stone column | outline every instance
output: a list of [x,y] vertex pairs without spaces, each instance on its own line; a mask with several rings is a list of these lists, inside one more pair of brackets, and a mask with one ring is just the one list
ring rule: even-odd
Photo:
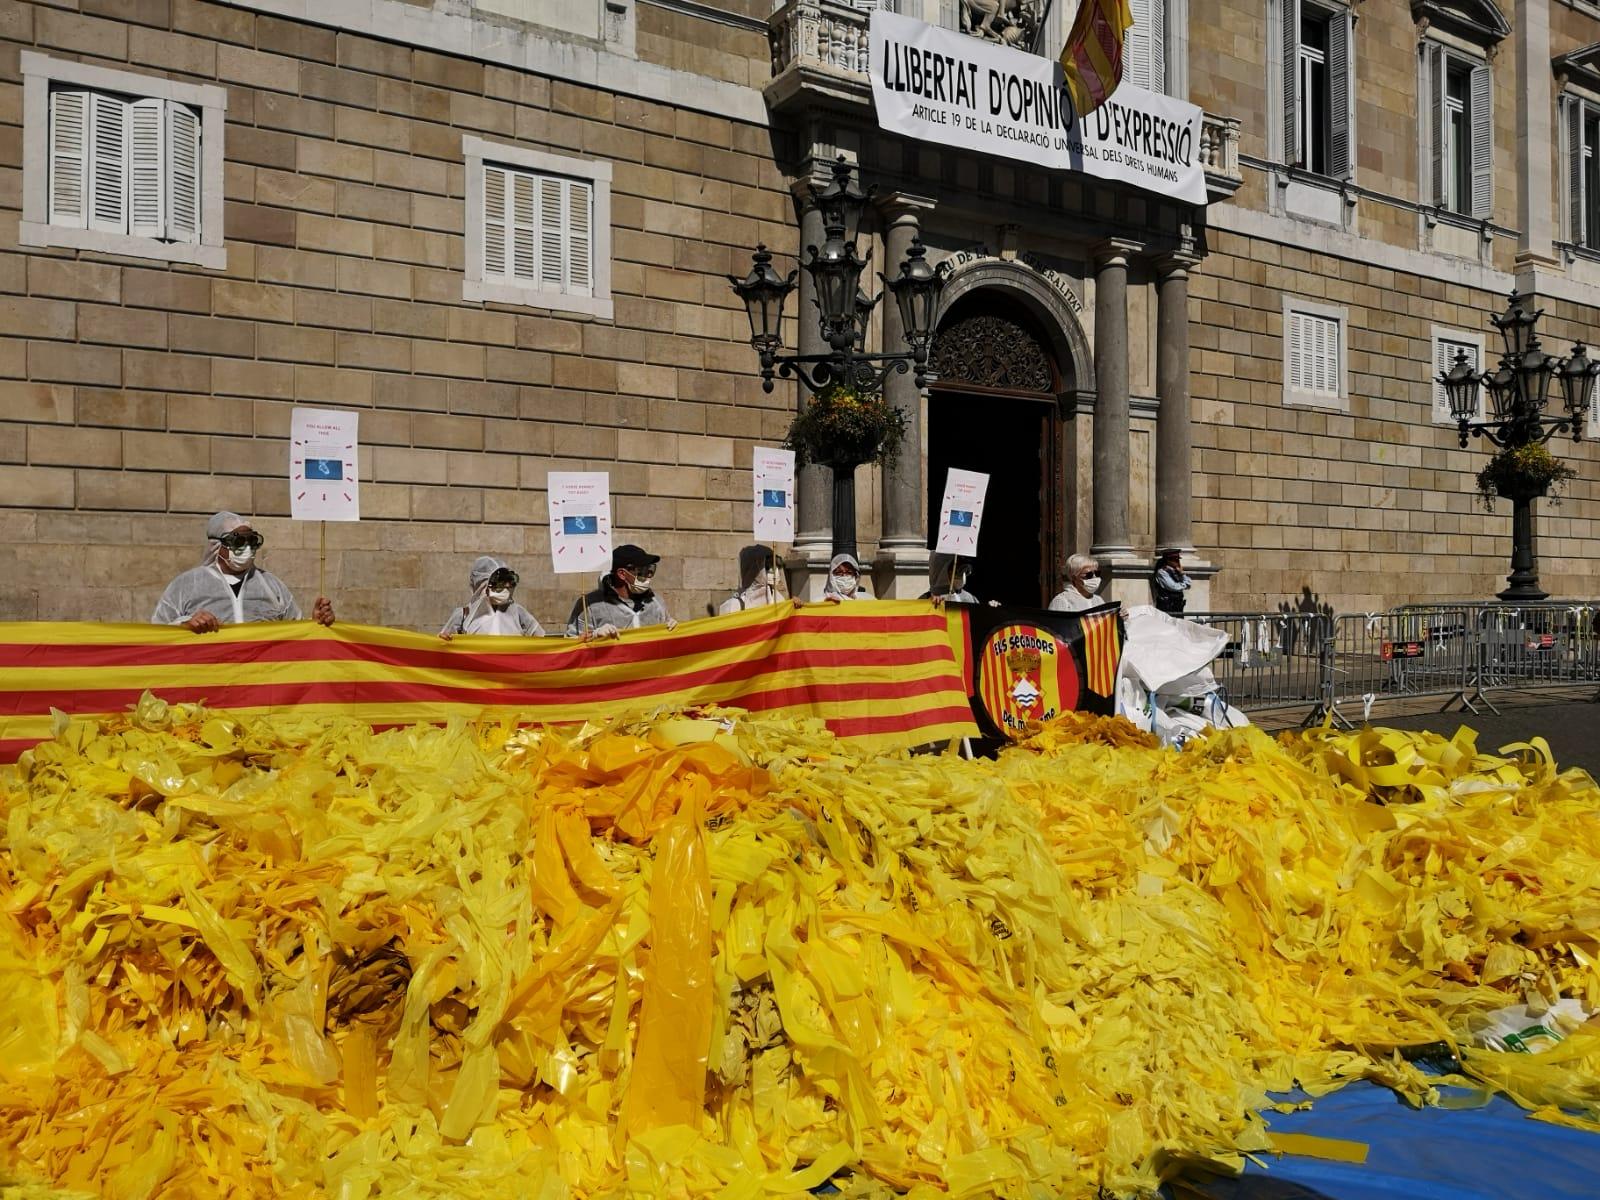
[[[1517,0],[1514,16],[1514,74],[1516,81],[1516,224],[1520,230],[1516,262],[1519,267],[1549,267],[1555,265],[1554,240],[1556,227],[1554,219],[1551,147],[1554,143],[1550,34],[1551,5],[1545,0]],[[1518,285],[1525,291],[1536,290],[1519,278]]]
[[1130,489],[1129,340],[1127,313],[1127,278],[1129,254],[1139,248],[1137,243],[1112,238],[1095,248],[1096,270],[1094,352],[1097,394],[1095,404],[1093,434],[1093,542],[1090,553],[1111,560],[1132,559],[1133,548],[1130,535]]
[[[796,482],[796,529],[794,546],[787,562],[791,594],[804,599],[820,599],[832,550],[832,484],[829,469],[813,464],[799,470]],[[824,234],[821,213],[812,202],[810,188],[815,183],[822,186],[824,166],[814,166],[795,181],[793,188],[800,216],[797,256],[802,263],[807,259],[806,247],[822,245]],[[829,350],[821,335],[815,303],[815,289],[809,274],[801,269],[794,295],[797,300],[797,351],[801,354],[821,354]],[[810,395],[801,384],[795,383],[797,409],[810,401]]]
[[1174,255],[1158,262],[1157,389],[1159,402],[1155,454],[1156,496],[1156,538],[1158,547],[1176,546],[1187,552],[1193,549],[1191,522],[1192,464],[1189,376],[1188,271],[1198,261],[1190,255]]
[[[885,400],[906,416],[906,437],[896,463],[882,471],[883,529],[874,569],[875,594],[881,598],[914,598],[926,590],[928,562],[924,469],[922,458],[922,394],[911,373],[889,375],[884,388]],[[931,211],[935,203],[928,198],[897,192],[882,197],[878,205],[884,221],[884,274],[893,279],[920,229],[921,216]],[[892,296],[882,286],[882,353],[903,353],[909,350],[899,310]]]

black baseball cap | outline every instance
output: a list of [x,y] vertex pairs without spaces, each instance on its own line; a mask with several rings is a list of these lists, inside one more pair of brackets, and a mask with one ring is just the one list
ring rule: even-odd
[[656,565],[660,560],[660,556],[649,554],[641,547],[630,543],[614,548],[612,566],[613,571],[620,569],[635,570],[642,567]]

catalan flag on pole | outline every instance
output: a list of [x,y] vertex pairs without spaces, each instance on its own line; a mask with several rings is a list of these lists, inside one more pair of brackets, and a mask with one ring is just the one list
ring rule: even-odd
[[1079,619],[1082,632],[1085,664],[1085,683],[1089,690],[1102,697],[1113,698],[1121,651],[1121,619],[1119,610],[1113,609],[1102,613],[1086,614]]
[[1059,60],[1077,115],[1081,118],[1102,105],[1120,83],[1123,72],[1123,49],[1125,33],[1134,23],[1128,0],[1082,0]]
[[461,636],[447,644],[430,635],[340,623],[328,629],[310,622],[248,624],[201,636],[180,628],[129,624],[0,623],[0,761],[9,761],[52,734],[55,712],[88,716],[124,712],[147,690],[169,702],[198,702],[222,710],[338,714],[384,726],[505,715],[527,724],[563,724],[645,711],[715,705],[822,720],[839,736],[873,748],[920,745],[976,733],[945,613],[917,601],[861,601],[838,606],[780,604],[678,625],[627,631],[620,640],[583,644],[568,640]]

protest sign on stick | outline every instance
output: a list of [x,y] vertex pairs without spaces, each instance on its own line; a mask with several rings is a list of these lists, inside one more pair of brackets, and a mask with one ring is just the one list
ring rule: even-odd
[[321,521],[319,536],[319,596],[326,596],[326,521],[359,521],[360,515],[357,462],[358,413],[349,411],[297,407],[292,410],[291,421],[289,476],[292,519]]
[[610,571],[613,546],[608,472],[551,472],[548,477],[548,503],[550,518],[552,566],[555,574],[567,574]]
[[971,559],[976,557],[989,475],[950,467],[941,507],[935,551]]
[[790,450],[756,447],[753,452],[753,533],[756,541],[764,544],[777,543],[792,543],[794,539],[794,494],[795,454]]

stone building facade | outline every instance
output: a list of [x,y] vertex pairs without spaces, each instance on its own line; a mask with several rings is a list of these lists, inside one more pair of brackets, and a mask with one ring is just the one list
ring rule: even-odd
[[[1478,508],[1470,481],[1484,454],[1432,419],[1435,346],[1482,337],[1513,283],[1539,296],[1551,340],[1588,335],[1600,300],[1600,218],[1585,226],[1567,167],[1583,157],[1600,14],[1581,0],[1529,0],[1503,16],[1488,3],[1303,7],[1325,56],[1314,86],[1343,105],[1343,140],[1327,113],[1299,130],[1324,153],[1308,166],[1286,113],[1284,0],[1168,0],[1140,61],[1150,84],[1204,107],[1210,207],[1187,207],[1109,183],[889,136],[876,128],[865,68],[866,12],[831,0],[571,0],[80,0],[0,8],[0,619],[145,619],[165,581],[198,557],[203,516],[220,507],[255,514],[269,541],[263,561],[307,598],[318,580],[317,529],[288,520],[287,429],[296,404],[353,408],[361,413],[363,521],[328,527],[327,588],[346,619],[434,629],[461,598],[471,557],[494,552],[523,570],[523,598],[547,625],[559,624],[582,581],[550,576],[544,484],[549,470],[609,470],[619,533],[665,555],[659,582],[682,618],[727,594],[749,525],[751,448],[779,443],[798,398],[762,389],[727,274],[743,272],[758,241],[791,256],[818,237],[807,188],[842,153],[879,189],[867,232],[878,263],[896,263],[915,232],[951,267],[934,389],[893,395],[915,417],[918,453],[859,480],[862,540],[884,595],[924,587],[930,486],[952,465],[991,470],[1010,529],[978,565],[978,592],[1039,601],[1068,551],[1095,549],[1112,565],[1115,593],[1137,600],[1156,543],[1193,544],[1215,608],[1269,608],[1308,589],[1341,607],[1492,593],[1505,569],[1509,518]],[[1562,507],[1542,513],[1541,569],[1552,592],[1593,593],[1599,468],[1589,444],[1565,452],[1582,474]],[[1488,142],[1441,210],[1427,121],[1416,117],[1436,67],[1443,100],[1480,100],[1455,127]],[[792,584],[812,587],[828,543],[825,489],[804,479]],[[1309,392],[1283,344],[1289,325],[1335,336]],[[962,5],[898,0],[897,11],[959,25]],[[137,170],[140,130],[161,138],[160,165]],[[121,210],[93,190],[119,169],[129,191]],[[122,120],[125,163],[93,140]],[[892,347],[896,318],[881,313],[870,339]],[[808,347],[812,333],[790,311],[788,344]],[[86,147],[63,141],[82,102]]]

